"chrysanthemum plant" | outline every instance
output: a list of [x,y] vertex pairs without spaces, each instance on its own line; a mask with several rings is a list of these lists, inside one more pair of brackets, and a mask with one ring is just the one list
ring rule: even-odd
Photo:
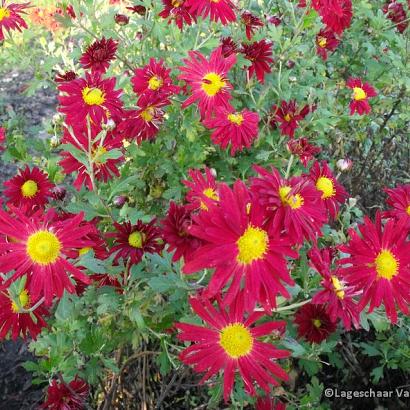
[[[44,408],[82,408],[86,402],[106,408],[122,398],[117,387],[131,364],[148,356],[159,383],[173,383],[169,376],[190,365],[195,383],[204,384],[208,396],[198,389],[198,397],[210,408],[255,406],[260,409],[299,408],[307,403],[318,408],[324,384],[319,371],[327,366],[344,369],[344,349],[359,330],[394,331],[406,321],[410,299],[410,188],[407,180],[389,188],[386,210],[363,218],[363,209],[344,184],[353,165],[363,174],[362,164],[343,157],[358,140],[367,152],[401,122],[409,108],[401,106],[408,84],[402,12],[384,10],[380,1],[255,1],[206,0],[82,1],[61,2],[53,12],[54,25],[37,27],[28,6],[2,0],[0,7],[0,34],[5,60],[15,61],[21,52],[37,71],[31,89],[46,84],[58,93],[58,112],[48,125],[48,141],[23,140],[17,123],[11,118],[0,129],[0,136],[7,135],[3,160],[20,160],[16,175],[5,183],[0,221],[0,337],[27,337],[38,360],[25,365],[36,374],[35,383],[50,383]],[[149,409],[167,401],[165,386],[161,396],[146,396]],[[295,382],[306,375],[313,379],[304,387],[295,388]],[[384,365],[372,374],[375,383],[383,376]],[[195,405],[195,397],[185,397],[185,409]],[[371,353],[370,342],[362,344],[363,352]]]

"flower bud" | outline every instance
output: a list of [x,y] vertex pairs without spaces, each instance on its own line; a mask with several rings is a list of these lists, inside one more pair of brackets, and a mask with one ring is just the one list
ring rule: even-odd
[[353,164],[352,160],[346,158],[344,159],[339,159],[336,163],[336,165],[339,171],[344,172],[350,171],[353,165]]
[[126,203],[128,199],[127,197],[123,195],[118,195],[120,196],[115,196],[113,199],[113,203],[115,207],[120,208]]
[[129,17],[123,14],[121,14],[117,13],[114,17],[116,23],[120,25],[120,26],[124,26],[128,24],[129,22]]

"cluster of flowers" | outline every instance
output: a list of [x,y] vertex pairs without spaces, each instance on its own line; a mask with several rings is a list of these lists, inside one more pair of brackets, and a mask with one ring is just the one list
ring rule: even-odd
[[[164,238],[169,245],[169,250],[175,250],[174,260],[185,258],[183,273],[191,274],[205,268],[213,271],[209,284],[190,300],[191,307],[207,325],[201,326],[184,323],[177,324],[180,340],[194,342],[179,356],[183,362],[194,366],[194,370],[205,373],[203,381],[223,370],[224,380],[224,398],[228,398],[233,387],[235,371],[239,371],[249,395],[256,395],[255,383],[269,394],[269,385],[277,386],[280,380],[287,380],[287,376],[275,363],[276,359],[287,357],[289,353],[261,341],[257,338],[268,335],[277,341],[284,332],[285,322],[264,320],[262,324],[252,326],[265,314],[275,312],[276,296],[291,297],[285,285],[292,286],[294,282],[290,275],[287,258],[296,258],[304,241],[312,246],[308,254],[311,267],[322,276],[321,289],[313,296],[312,301],[299,309],[295,316],[299,336],[313,343],[319,343],[335,330],[339,319],[347,330],[360,327],[359,313],[369,305],[369,312],[383,304],[392,323],[397,323],[396,305],[405,314],[409,315],[410,243],[408,239],[410,224],[410,184],[386,190],[391,210],[377,215],[374,223],[366,217],[363,224],[358,227],[360,234],[351,228],[349,242],[337,248],[319,248],[318,242],[323,224],[336,217],[340,205],[348,195],[338,182],[325,162],[315,162],[307,175],[285,179],[274,167],[270,170],[255,166],[258,176],[251,178],[248,185],[238,180],[232,187],[215,181],[210,169],[205,169],[205,175],[196,170],[190,172],[191,181],[183,181],[189,189],[184,206],[171,203],[167,218],[164,222]],[[338,249],[343,257],[337,257]]]
[[[410,275],[410,244],[407,238],[410,225],[410,186],[406,185],[388,190],[390,210],[377,216],[374,223],[367,217],[358,232],[350,230],[350,242],[338,248],[344,255],[340,259],[335,249],[319,248],[322,226],[335,218],[347,196],[326,162],[315,161],[306,174],[287,178],[274,168],[267,169],[254,165],[256,176],[245,182],[238,180],[232,187],[216,181],[212,170],[190,170],[190,180],[183,181],[188,189],[185,206],[172,203],[160,227],[155,219],[148,223],[114,223],[115,231],[103,235],[98,228],[99,220],[84,221],[83,214],[74,215],[59,211],[53,202],[62,198],[61,190],[50,182],[47,175],[36,167],[23,169],[5,184],[6,210],[0,210],[0,337],[37,336],[45,324],[50,307],[66,292],[79,294],[92,282],[99,286],[114,286],[121,292],[120,278],[103,275],[87,275],[80,263],[81,256],[92,250],[99,260],[114,254],[113,263],[126,267],[140,263],[144,253],[160,253],[166,242],[175,262],[183,257],[185,275],[211,268],[212,274],[207,286],[190,299],[190,305],[207,326],[178,323],[179,339],[193,343],[181,353],[181,360],[204,374],[203,381],[224,370],[224,400],[229,398],[238,371],[249,395],[258,395],[257,384],[269,395],[272,387],[289,377],[275,360],[288,357],[290,353],[258,338],[265,337],[278,341],[285,332],[285,321],[269,321],[267,316],[276,310],[276,297],[290,298],[288,287],[295,285],[288,268],[306,242],[312,247],[308,254],[312,268],[323,277],[321,290],[297,312],[295,319],[300,337],[317,344],[334,331],[340,319],[347,330],[359,326],[359,313],[369,305],[370,311],[383,304],[391,321],[397,322],[396,306],[408,315]],[[116,40],[103,38],[91,44],[79,59],[85,73],[82,78],[72,71],[58,75],[60,111],[65,117],[61,166],[66,174],[77,172],[74,187],[95,189],[97,183],[119,175],[119,167],[123,162],[124,141],[140,141],[154,139],[164,119],[164,109],[181,88],[173,83],[168,69],[162,60],[151,59],[147,65],[134,71],[131,82],[138,99],[133,109],[124,109],[115,77],[105,78],[106,71],[115,58],[118,45]],[[271,45],[265,40],[237,47],[231,39],[225,39],[208,58],[193,50],[180,69],[180,79],[190,86],[191,92],[182,107],[197,103],[203,125],[212,130],[211,140],[225,149],[230,144],[232,154],[249,147],[258,135],[259,115],[246,109],[238,111],[233,108],[229,72],[236,62],[236,52],[243,52],[251,62],[248,73],[262,82],[273,61]],[[225,24],[236,21],[235,5],[229,0],[212,1],[202,0],[164,0],[165,8],[161,15],[174,21],[182,30],[182,23],[191,24],[200,16]],[[280,124],[281,133],[290,137],[288,147],[306,166],[318,151],[305,138],[293,139],[298,125],[315,107],[300,107],[292,100],[273,107],[272,124]],[[339,35],[351,24],[351,0],[313,2],[329,32]],[[89,389],[79,378],[69,383],[53,381],[48,393],[48,401],[68,400],[83,402]],[[375,89],[360,79],[351,78],[346,85],[353,90],[351,113],[370,113],[368,98],[376,95]],[[4,0],[0,9],[0,41],[3,28],[10,30],[26,27],[20,15],[28,5],[6,5]],[[247,11],[241,14],[248,40],[263,22]]]

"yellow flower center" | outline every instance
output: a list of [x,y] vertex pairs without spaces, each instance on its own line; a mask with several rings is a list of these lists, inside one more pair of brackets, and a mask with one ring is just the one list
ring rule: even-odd
[[81,248],[79,251],[79,256],[81,256],[86,254],[93,248],[89,247],[83,247],[85,248]]
[[244,119],[242,115],[239,113],[235,114],[230,114],[228,115],[228,119],[230,122],[235,124],[239,126],[241,125]]
[[292,116],[290,114],[286,114],[284,117],[284,119],[288,122],[290,122],[292,120]]
[[[208,198],[218,201],[219,200],[219,196],[218,195],[213,188],[206,188],[202,193]],[[203,210],[207,211],[208,209],[207,205],[202,201],[200,203],[200,208]]]
[[327,39],[325,37],[319,36],[317,40],[317,44],[322,48],[326,47],[327,43]]
[[376,270],[378,278],[384,278],[390,280],[398,274],[399,262],[392,253],[391,251],[387,250],[382,250],[377,256],[375,260]]
[[238,252],[237,259],[239,263],[245,264],[249,264],[256,260],[262,259],[267,250],[269,244],[269,240],[268,235],[266,231],[260,228],[256,228],[251,225],[249,225],[241,237],[237,241]]
[[129,245],[135,248],[142,248],[143,240],[143,235],[141,232],[137,231],[130,234],[128,240]]
[[148,107],[143,111],[142,111],[140,115],[143,119],[143,120],[147,122],[151,122],[153,120],[155,113],[155,109],[151,106],[149,107]]
[[343,291],[343,286],[339,280],[336,276],[331,276],[332,283],[336,294],[340,299],[343,299],[345,294],[344,289]]
[[316,187],[320,192],[321,190],[322,194],[321,198],[324,199],[330,198],[334,196],[336,192],[335,191],[334,184],[332,180],[330,178],[322,176],[321,178],[320,176],[316,182]]
[[294,195],[289,195],[291,188],[290,186],[283,186],[279,188],[279,195],[281,199],[283,205],[287,205],[292,209],[298,209],[302,207],[304,203],[304,198],[299,194],[298,193]]
[[173,7],[177,8],[181,6],[183,4],[184,0],[172,0],[171,2]]
[[32,180],[27,180],[21,187],[21,192],[23,197],[28,198],[33,198],[36,194],[38,191],[38,186],[36,182]]
[[155,75],[151,77],[148,82],[148,88],[155,91],[159,89],[163,84],[163,80]]
[[103,91],[98,88],[93,88],[85,87],[82,91],[82,95],[84,102],[88,105],[94,105],[101,106],[105,101],[105,96]]
[[253,338],[251,334],[247,328],[241,323],[236,323],[228,325],[221,330],[219,343],[230,358],[236,359],[240,357],[248,355],[251,351],[253,346]]
[[12,312],[15,313],[22,313],[24,309],[28,309],[30,304],[30,298],[28,294],[27,290],[23,290],[19,295],[18,300],[19,298],[18,304],[14,301],[12,301],[11,306]]
[[215,96],[226,84],[222,77],[216,73],[212,72],[204,76],[201,87],[202,87],[203,91],[209,96]]
[[312,321],[313,325],[317,328],[320,328],[322,323],[321,322],[319,319],[312,319]]
[[368,97],[367,96],[365,92],[362,88],[358,87],[354,87],[353,90],[353,96],[354,100],[359,101],[364,100]]
[[38,264],[46,266],[47,265],[52,264],[59,258],[60,252],[62,246],[60,241],[57,236],[53,233],[49,231],[45,230],[40,230],[30,235],[27,240],[26,249],[28,255],[32,261]]
[[8,8],[6,8],[0,7],[0,20],[1,22],[4,18],[8,18],[10,16],[10,12]]
[[103,161],[101,157],[107,152],[107,150],[106,148],[102,146],[98,146],[93,152],[92,155],[92,159],[94,164],[99,165],[103,164],[106,161]]
[[406,209],[406,213],[410,216],[410,204],[409,204]]

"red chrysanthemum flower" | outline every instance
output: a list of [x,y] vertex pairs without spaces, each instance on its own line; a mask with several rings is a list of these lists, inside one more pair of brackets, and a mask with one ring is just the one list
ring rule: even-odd
[[84,69],[91,69],[92,72],[104,74],[107,70],[111,62],[111,61],[115,60],[115,56],[118,46],[118,42],[111,38],[107,39],[104,36],[101,40],[97,40],[92,43],[86,50],[82,55],[79,61]]
[[248,68],[248,75],[250,79],[255,74],[260,83],[264,84],[264,78],[266,73],[271,73],[271,69],[270,66],[274,61],[272,57],[272,43],[264,39],[248,44],[242,44],[242,52],[245,58],[249,60],[252,64]]
[[382,213],[383,217],[391,217],[397,219],[404,218],[410,225],[410,184],[406,184],[404,185],[400,185],[394,188],[388,188],[384,189],[388,196],[386,202],[392,209]]
[[[101,129],[97,127],[91,127],[91,135],[92,139],[91,148],[93,164],[93,173],[96,180],[106,182],[114,176],[119,176],[119,172],[117,168],[118,164],[124,160],[122,154],[116,158],[105,158],[113,150],[122,148],[122,139],[112,132],[108,132],[104,139],[95,140]],[[78,173],[73,185],[77,190],[81,190],[82,185],[86,187],[90,190],[94,188],[86,166],[76,158],[69,152],[64,151],[60,153],[63,159],[59,162],[65,174],[70,174],[74,172]],[[74,136],[65,128],[62,143],[69,144],[82,151],[88,152],[89,147],[88,132],[86,129],[73,129]]]
[[5,285],[28,273],[27,288],[33,300],[37,300],[44,295],[46,305],[51,305],[54,296],[61,298],[65,290],[71,293],[75,293],[75,288],[70,279],[69,275],[86,283],[90,282],[89,277],[67,260],[76,256],[79,249],[88,246],[89,242],[82,238],[90,231],[88,226],[79,227],[83,218],[83,214],[55,223],[55,210],[50,210],[42,216],[38,212],[28,217],[17,209],[13,208],[13,216],[0,209],[0,232],[13,240],[0,244],[0,268],[3,273],[15,272]]
[[231,146],[230,153],[233,157],[237,151],[242,151],[244,147],[249,148],[258,135],[259,114],[244,109],[243,111],[239,112],[234,111],[233,108],[228,109],[224,107],[217,107],[215,117],[210,117],[203,122],[206,127],[214,130],[211,135],[211,139],[214,144],[220,145],[222,149],[226,149],[229,143]]
[[134,75],[131,79],[131,84],[132,82],[134,92],[138,94],[151,95],[155,96],[160,95],[166,98],[179,91],[179,87],[173,85],[170,75],[170,69],[165,68],[163,60],[156,61],[154,58],[151,58],[148,64],[142,68],[134,70]]
[[186,195],[186,199],[188,203],[187,208],[189,210],[208,210],[208,205],[212,206],[216,202],[219,200],[218,189],[219,189],[214,177],[209,168],[205,167],[205,176],[198,170],[190,169],[188,173],[192,181],[184,180],[182,182],[189,190]]
[[29,3],[19,4],[12,3],[8,5],[6,4],[6,0],[2,0],[0,7],[0,41],[4,40],[4,29],[8,32],[15,30],[22,31],[22,28],[27,28],[27,24],[21,16],[21,14],[26,14],[25,9],[29,7]]
[[138,264],[141,260],[144,253],[159,253],[164,247],[160,230],[155,224],[157,219],[153,219],[152,221],[146,224],[139,220],[133,226],[129,221],[122,224],[117,223],[113,224],[117,231],[106,234],[109,237],[114,238],[115,246],[113,246],[110,252],[111,254],[115,254],[114,263],[118,263],[119,259],[125,261],[129,260],[131,264]]
[[273,105],[272,107],[273,117],[270,124],[275,126],[278,122],[280,125],[281,135],[286,135],[292,138],[294,137],[295,131],[299,126],[299,121],[303,120],[309,113],[310,109],[309,105],[305,105],[302,109],[299,109],[297,105],[296,100],[290,100],[289,102],[282,100],[281,102],[281,106]]
[[275,397],[265,396],[263,397],[259,397],[256,402],[255,407],[256,405],[256,410],[286,410],[286,404],[282,402],[277,398]]
[[8,203],[23,208],[28,211],[36,207],[43,207],[48,202],[48,198],[52,196],[51,190],[54,186],[49,180],[47,174],[35,166],[31,171],[27,164],[25,169],[20,169],[17,175],[4,183],[5,187],[4,195],[9,198]]
[[350,255],[339,261],[342,276],[358,291],[364,291],[358,306],[362,311],[370,301],[369,313],[383,303],[388,317],[393,324],[397,322],[396,304],[404,314],[409,315],[410,291],[410,243],[407,239],[408,235],[408,228],[404,218],[398,221],[389,220],[382,226],[381,215],[378,211],[374,224],[369,218],[365,216],[364,223],[358,227],[361,236],[353,229],[349,230],[350,239],[349,243],[338,247],[341,251]]
[[164,239],[168,245],[168,251],[171,252],[175,251],[172,260],[175,262],[183,257],[185,261],[190,260],[194,251],[201,245],[201,241],[193,236],[189,232],[189,228],[192,224],[192,219],[190,210],[188,210],[186,206],[176,204],[175,202],[171,201],[166,218],[162,220],[162,230]]
[[336,328],[336,323],[332,321],[323,305],[309,303],[301,307],[297,312],[296,311],[294,322],[298,327],[298,337],[304,338],[311,343],[319,343],[326,339],[331,334],[335,332]]
[[331,218],[335,219],[339,211],[340,205],[344,203],[348,196],[348,194],[341,184],[337,180],[325,160],[320,162],[320,163],[316,161],[312,166],[310,170],[309,176],[315,185],[317,189],[321,194],[321,199],[329,213]]
[[225,58],[227,58],[233,54],[236,54],[238,51],[238,45],[233,41],[231,37],[224,37],[226,38],[222,38],[221,42],[222,56]]
[[350,103],[350,115],[353,115],[355,111],[360,115],[368,114],[372,111],[368,101],[368,98],[377,96],[377,93],[373,87],[367,82],[363,83],[360,78],[349,78],[346,84],[348,88],[353,89],[353,99]]
[[318,10],[322,18],[322,22],[331,30],[337,34],[342,34],[344,30],[350,27],[351,22],[353,13],[352,10],[352,0],[324,0],[326,1],[321,1]]
[[192,87],[192,95],[181,105],[184,108],[197,101],[202,118],[209,116],[215,111],[215,108],[220,106],[229,107],[229,101],[231,97],[229,90],[233,88],[229,82],[227,76],[229,71],[236,61],[236,55],[232,54],[227,58],[222,57],[222,48],[218,47],[211,54],[209,61],[201,54],[195,51],[189,51],[189,59],[182,60],[186,66],[179,68],[182,74],[178,77]]
[[318,55],[325,61],[327,60],[328,56],[328,51],[334,51],[338,46],[340,42],[337,38],[332,30],[326,28],[320,30],[316,37],[316,50]]
[[66,122],[73,126],[84,126],[86,117],[89,116],[94,125],[100,125],[102,121],[106,121],[110,117],[122,117],[122,103],[119,97],[123,90],[114,90],[117,81],[114,77],[107,79],[102,79],[99,73],[86,73],[86,78],[79,78],[72,81],[61,83],[58,88],[63,95],[59,96],[60,107],[59,110],[67,116]]
[[[385,16],[394,23],[397,29],[400,33],[404,32],[408,26],[407,14],[402,3],[400,3],[394,0],[389,0],[383,7],[383,13],[387,15]],[[409,6],[410,8],[410,3]]]
[[60,83],[68,82],[74,80],[78,77],[77,74],[73,71],[65,71],[67,72],[57,74],[55,77],[55,82]]
[[178,323],[174,325],[181,331],[178,335],[178,340],[195,342],[180,354],[180,359],[184,364],[192,365],[196,372],[206,372],[201,381],[205,381],[222,370],[224,377],[223,388],[225,401],[228,400],[233,388],[236,371],[240,374],[245,386],[245,391],[252,396],[256,396],[255,382],[266,392],[270,392],[270,385],[278,386],[281,380],[288,380],[288,374],[274,361],[291,356],[289,351],[278,349],[274,344],[258,341],[259,337],[270,335],[274,332],[281,334],[285,331],[286,321],[273,321],[253,326],[256,321],[262,316],[263,312],[255,312],[246,317],[243,299],[243,291],[228,308],[224,309],[221,302],[215,308],[207,299],[191,298],[190,303],[193,309],[207,325],[201,326],[185,323]]
[[208,212],[201,212],[193,218],[194,223],[188,232],[204,241],[203,245],[196,251],[192,258],[183,268],[183,272],[188,274],[193,273],[205,268],[215,268],[207,289],[207,295],[214,296],[220,292],[228,285],[226,296],[224,303],[229,304],[237,296],[242,284],[245,291],[245,305],[247,310],[252,310],[258,301],[268,313],[276,306],[276,296],[280,294],[285,297],[290,297],[282,282],[290,285],[294,283],[289,274],[287,267],[286,256],[297,257],[297,252],[291,249],[289,240],[280,237],[265,225],[266,215],[256,201],[252,198],[250,193],[242,181],[237,181],[232,190],[225,184],[221,184],[219,191],[219,200],[217,204],[209,207]]
[[290,139],[287,144],[288,150],[294,155],[298,156],[304,167],[307,167],[308,163],[322,150],[318,147],[310,144],[307,138],[303,137],[298,139]]
[[264,23],[257,17],[250,12],[248,11],[244,11],[241,15],[241,22],[245,25],[246,29],[246,35],[249,41],[251,40],[254,34],[255,30],[259,28],[264,26]]
[[168,18],[168,24],[174,21],[178,28],[182,31],[183,25],[184,23],[190,26],[192,22],[196,22],[196,16],[191,14],[186,0],[162,0],[164,7],[159,16],[165,19]]
[[121,122],[117,128],[117,132],[126,140],[135,139],[139,145],[143,140],[151,140],[155,138],[159,131],[160,127],[164,120],[165,111],[162,108],[170,104],[169,100],[159,95],[142,95],[138,101],[138,109],[126,111]]
[[326,211],[321,200],[321,195],[310,180],[299,177],[294,177],[288,180],[282,178],[278,170],[272,167],[271,172],[259,166],[254,165],[254,169],[261,176],[259,177],[250,179],[252,183],[251,188],[255,194],[260,203],[265,209],[270,219],[269,224],[280,232],[286,235],[295,243],[299,244],[303,243],[304,239],[316,242],[318,236],[321,236],[321,226],[326,222],[327,218]]
[[231,0],[186,0],[186,6],[189,8],[192,15],[201,16],[205,19],[209,14],[211,22],[212,21],[218,22],[220,20],[223,25],[236,21],[236,16],[234,11],[235,7]]
[[321,284],[324,289],[315,294],[312,300],[312,304],[323,304],[332,322],[336,322],[341,319],[346,329],[350,331],[352,323],[357,330],[360,326],[359,321],[359,311],[356,304],[352,298],[359,293],[341,279],[337,269],[333,271],[331,267],[332,261],[332,251],[328,249],[321,249],[314,248],[308,252],[311,263],[311,267],[317,271],[323,278]]
[[25,288],[18,296],[18,301],[14,301],[6,289],[0,289],[0,340],[4,339],[9,332],[12,339],[15,340],[21,335],[25,340],[29,334],[31,338],[36,339],[42,328],[46,327],[47,325],[43,318],[50,313],[41,305],[37,307],[32,311],[29,310],[36,304],[37,300],[31,300],[29,293]]
[[[83,238],[89,241],[89,246],[82,248],[77,252],[79,257],[86,254],[92,250],[94,253],[96,259],[105,260],[108,256],[107,244],[101,233],[97,228],[98,218],[95,218],[90,221],[85,221],[81,222],[80,226],[88,226],[90,230]],[[73,217],[74,215],[66,212],[61,220],[67,219],[67,217]]]
[[89,385],[83,380],[77,377],[68,384],[64,383],[66,382],[53,380],[47,390],[47,400],[41,407],[48,410],[82,410],[85,408],[85,404],[89,394]]

